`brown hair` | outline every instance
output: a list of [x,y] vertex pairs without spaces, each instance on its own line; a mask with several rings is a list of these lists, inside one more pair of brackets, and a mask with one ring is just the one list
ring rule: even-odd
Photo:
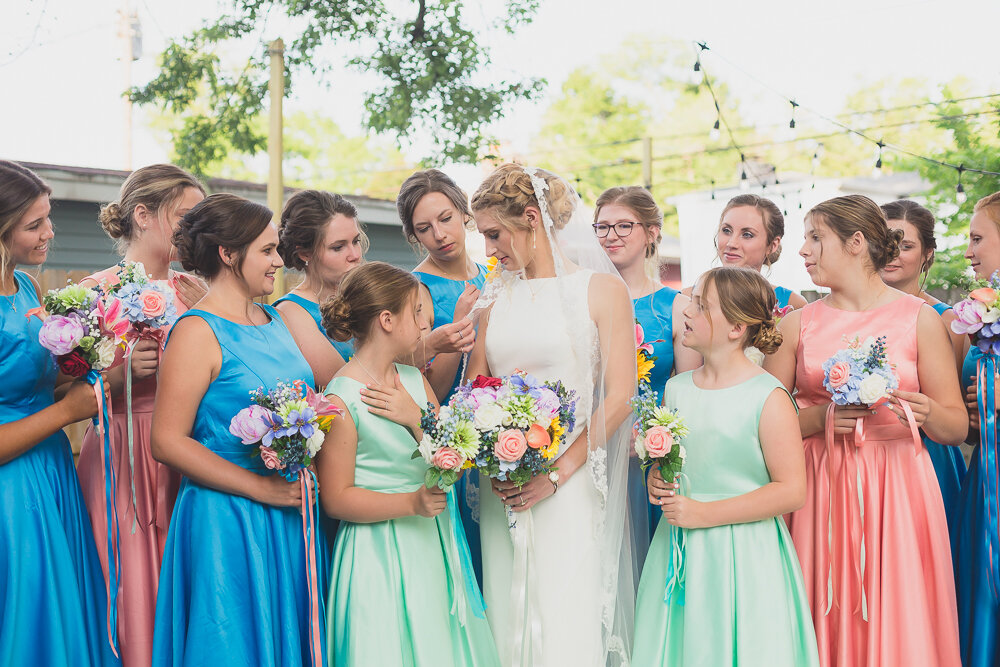
[[12,260],[8,246],[12,234],[16,226],[39,197],[51,195],[51,187],[32,171],[14,162],[4,160],[0,160],[0,275],[5,275]]
[[413,274],[381,261],[374,261],[363,265],[349,272],[340,285],[337,293],[321,306],[323,326],[332,339],[343,342],[352,338],[362,343],[369,334],[372,323],[386,309],[393,314],[399,314],[416,293],[420,283]]
[[820,203],[811,209],[805,217],[818,216],[844,243],[857,232],[861,232],[868,244],[868,252],[874,271],[879,271],[899,255],[899,244],[903,236],[902,230],[892,230],[887,226],[885,215],[880,207],[869,198],[862,195],[854,194],[834,198]]
[[172,239],[182,265],[186,270],[193,271],[207,279],[215,278],[225,266],[217,249],[222,248],[229,250],[234,256],[232,270],[239,276],[249,246],[258,238],[272,220],[273,214],[267,207],[235,195],[226,193],[209,195],[183,216]]
[[[724,208],[720,216],[719,227],[728,212],[738,207],[752,207],[761,215],[766,235],[766,241],[769,245],[784,235],[784,217],[781,211],[774,202],[769,199],[753,194],[741,194],[731,198]],[[766,256],[764,262],[769,267],[776,263],[780,256],[782,248],[779,240],[777,248]]]
[[187,188],[196,188],[205,195],[205,189],[195,176],[172,164],[154,164],[135,170],[127,177],[120,190],[119,198],[101,207],[98,218],[101,226],[109,237],[116,240],[116,250],[123,255],[128,244],[137,237],[134,210],[139,205],[143,205],[150,211],[156,214],[173,206]]
[[[302,190],[292,195],[285,204],[281,216],[278,251],[286,266],[298,270],[304,270],[307,262],[298,255],[302,252],[315,252],[323,245],[326,227],[334,216],[341,215],[357,220],[358,212],[354,204],[338,194],[316,190]],[[370,244],[367,236],[359,225],[363,252],[367,252]]]
[[646,268],[651,277],[658,279],[658,271],[659,263],[658,246],[662,236],[663,214],[649,191],[642,187],[636,186],[608,188],[596,199],[594,214],[594,220],[596,224],[601,208],[607,205],[618,205],[626,207],[632,211],[643,228],[647,233],[651,230],[655,231],[654,240],[647,244],[645,251]]
[[[528,205],[541,209],[530,176],[522,166],[512,163],[507,163],[498,167],[486,178],[473,195],[471,205],[473,212],[489,209],[495,213],[499,222],[512,231],[528,229],[521,219]],[[561,229],[568,223],[576,204],[577,195],[567,182],[553,173],[542,169],[536,169],[535,174],[545,180],[548,187],[546,199],[548,213],[556,229]]]
[[935,229],[935,217],[929,210],[913,201],[909,200],[897,200],[880,206],[887,220],[901,220],[910,223],[917,231],[922,247],[922,255],[930,249],[930,256],[921,264],[920,273],[928,272],[934,262],[936,246]]
[[1000,192],[996,192],[980,199],[974,206],[974,214],[983,210],[993,223],[1000,227]]
[[431,193],[440,193],[447,197],[456,210],[465,218],[463,222],[466,226],[470,225],[472,213],[469,207],[467,194],[445,173],[437,169],[427,169],[413,174],[405,180],[401,187],[396,199],[397,211],[401,221],[404,236],[409,243],[415,247],[419,246],[414,227],[413,216],[416,208],[423,197]]
[[771,354],[779,348],[782,342],[782,335],[777,329],[774,314],[776,298],[773,288],[760,273],[746,267],[716,267],[706,272],[701,278],[703,294],[709,285],[714,285],[722,312],[727,321],[732,325],[743,324],[747,327],[742,343],[742,347],[754,346],[765,354]]

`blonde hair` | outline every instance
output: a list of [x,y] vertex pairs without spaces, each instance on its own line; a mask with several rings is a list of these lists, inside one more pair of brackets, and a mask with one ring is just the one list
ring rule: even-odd
[[663,214],[649,191],[642,187],[635,186],[615,187],[605,190],[598,198],[595,204],[594,222],[597,222],[601,208],[607,205],[618,205],[626,207],[632,211],[647,234],[650,230],[654,230],[654,240],[646,245],[644,267],[648,276],[658,282],[660,264],[658,248],[662,235]]
[[12,234],[16,226],[39,197],[51,195],[51,187],[32,171],[14,162],[4,160],[0,160],[0,276],[5,275],[12,261],[8,245]]
[[[781,211],[774,202],[769,199],[753,194],[741,194],[729,200],[721,213],[719,223],[719,229],[727,213],[735,208],[746,207],[754,208],[761,216],[766,235],[766,241],[768,245],[784,236],[784,217]],[[764,265],[770,267],[779,260],[782,248],[779,240],[777,248],[765,257]],[[718,252],[717,242],[718,230],[715,243]]]
[[822,202],[811,209],[806,217],[819,216],[823,223],[833,231],[844,244],[856,233],[860,231],[868,243],[868,254],[875,272],[879,271],[899,255],[900,243],[905,232],[889,228],[882,208],[869,198],[862,195],[854,194],[835,198]]
[[[541,209],[530,177],[522,166],[512,163],[506,163],[497,168],[486,178],[473,195],[471,202],[472,212],[490,210],[502,225],[510,231],[530,231],[530,226],[522,219],[526,208],[530,206]],[[536,169],[536,175],[544,180],[548,186],[547,195],[547,210],[555,229],[562,229],[569,221],[575,208],[577,196],[574,190],[562,179],[553,173],[542,169]]]
[[976,213],[983,211],[990,220],[1000,228],[1000,192],[996,192],[980,199],[975,205],[973,211]]
[[101,226],[109,237],[116,240],[116,251],[123,255],[128,245],[137,236],[134,212],[137,206],[143,205],[156,215],[174,205],[187,188],[195,188],[205,195],[205,189],[198,179],[186,171],[172,164],[155,164],[138,169],[129,175],[121,187],[119,198],[102,206],[98,218]]
[[349,272],[340,284],[338,292],[321,306],[323,327],[334,340],[344,342],[353,338],[362,344],[368,336],[372,323],[385,310],[395,314],[400,313],[417,292],[419,281],[413,274],[381,261],[374,261],[360,266]]
[[765,354],[771,354],[779,348],[782,342],[782,335],[777,329],[774,314],[776,298],[773,288],[759,272],[745,267],[715,267],[702,275],[702,294],[710,285],[714,285],[721,310],[728,323],[735,325],[742,324],[747,327],[742,343],[742,347],[754,346]]

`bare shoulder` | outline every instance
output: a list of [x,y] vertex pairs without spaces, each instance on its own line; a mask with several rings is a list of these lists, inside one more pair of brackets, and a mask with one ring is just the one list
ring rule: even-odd
[[31,275],[25,272],[24,274],[28,279],[31,283],[33,287],[39,302],[41,304],[42,296],[40,286],[36,279]]
[[604,273],[594,273],[590,280],[589,290],[591,295],[602,299],[617,299],[629,297],[628,289],[623,280],[617,276]]

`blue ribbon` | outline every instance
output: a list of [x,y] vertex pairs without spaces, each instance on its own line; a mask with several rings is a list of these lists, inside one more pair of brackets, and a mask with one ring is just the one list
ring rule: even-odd
[[985,512],[987,520],[985,535],[987,554],[989,561],[988,581],[995,601],[1000,601],[1000,520],[998,502],[998,477],[996,418],[996,391],[995,380],[998,356],[990,351],[977,361],[979,384],[977,393],[980,424],[980,467],[983,475]]
[[467,599],[475,616],[481,619],[485,618],[485,610],[486,606],[476,580],[470,551],[468,545],[453,486],[447,490],[447,503],[455,541],[458,552]]
[[[685,605],[685,584],[686,570],[685,529],[668,523],[671,546],[671,552],[668,557],[666,578],[664,594],[664,603],[668,604],[672,601],[681,606]],[[678,494],[686,494],[689,490],[685,488],[687,479],[686,475],[681,474],[676,478],[683,487],[677,490]]]
[[92,369],[84,378],[87,383],[94,387],[100,397],[101,415],[92,419],[95,428],[102,431],[103,444],[105,505],[106,515],[106,539],[108,574],[108,587],[107,618],[109,642],[116,656],[118,655],[117,616],[117,603],[120,565],[119,558],[119,528],[116,507],[116,477],[113,464],[110,433],[111,426],[107,400],[105,398],[103,378],[99,372]]

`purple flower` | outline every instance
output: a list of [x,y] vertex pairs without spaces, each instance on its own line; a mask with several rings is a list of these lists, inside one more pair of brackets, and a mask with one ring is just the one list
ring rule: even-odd
[[269,422],[265,420],[269,411],[258,405],[253,405],[240,411],[231,421],[229,429],[230,433],[239,438],[244,445],[258,444],[269,430]]
[[52,315],[45,320],[39,332],[39,341],[41,345],[58,357],[67,354],[77,347],[80,341],[85,335],[84,327],[78,318],[74,315]]
[[266,447],[271,447],[273,440],[277,437],[283,437],[284,423],[281,417],[270,411],[265,409],[263,415],[263,419],[267,426],[267,430],[262,438],[262,444]]
[[550,389],[542,387],[538,391],[540,395],[537,399],[537,412],[539,416],[547,418],[550,421],[558,415],[560,408],[560,402],[558,396]]
[[278,435],[282,437],[300,434],[307,439],[312,436],[315,431],[315,426],[312,422],[315,416],[314,412],[311,408],[307,407],[300,411],[292,410],[284,419],[285,428],[280,429]]

